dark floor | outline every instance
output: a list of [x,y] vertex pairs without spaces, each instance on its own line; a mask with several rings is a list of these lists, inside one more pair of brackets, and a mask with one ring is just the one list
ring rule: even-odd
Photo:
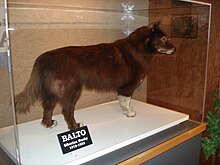
[[8,156],[0,147],[0,165],[15,165],[15,164]]

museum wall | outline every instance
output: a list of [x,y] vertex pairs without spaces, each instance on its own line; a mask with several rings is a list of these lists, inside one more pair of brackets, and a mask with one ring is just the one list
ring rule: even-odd
[[8,68],[2,65],[0,65],[0,73],[1,77],[5,77],[0,79],[0,92],[1,90],[0,99],[0,106],[1,114],[3,115],[0,115],[0,128],[4,126],[12,125],[14,122],[13,116],[10,104],[10,88],[8,72]]
[[[42,0],[44,1],[32,0],[8,0],[10,35],[10,46],[12,61],[13,84],[14,88],[14,93],[17,94],[22,91],[29,78],[35,59],[41,54],[47,51],[61,47],[73,45],[91,45],[106,42],[112,42],[120,38],[123,38],[127,36],[123,33],[124,27],[124,22],[121,21],[122,13],[118,12],[110,11],[112,9],[116,10],[121,8],[121,3],[115,0],[106,2],[99,0],[94,1],[90,0],[76,0],[72,1],[68,0],[56,1]],[[118,99],[116,93],[98,93],[95,91],[89,91],[83,90],[83,93],[76,106],[76,110],[86,107]],[[42,108],[38,102],[31,110],[31,113],[17,115],[17,121],[20,123],[42,118]],[[146,79],[139,88],[135,91],[134,98],[144,101],[146,100]],[[3,108],[7,115],[10,108],[9,101],[10,90],[7,87],[7,94],[1,99]],[[146,17],[145,17],[143,22],[136,19],[135,26],[138,27],[148,23]],[[143,0],[137,1],[136,6],[146,8],[148,3],[143,4]],[[61,111],[59,104],[55,109],[54,114],[59,114]],[[4,122],[4,126],[12,124],[7,119],[3,118]],[[109,9],[105,12],[95,9],[104,9]],[[4,77],[7,77],[7,71]],[[8,80],[4,82],[8,84]]]

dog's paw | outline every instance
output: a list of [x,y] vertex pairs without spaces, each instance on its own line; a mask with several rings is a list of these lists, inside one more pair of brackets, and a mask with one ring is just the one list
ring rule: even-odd
[[135,117],[136,116],[136,112],[133,110],[126,110],[128,111],[124,111],[124,114],[128,117]]
[[59,123],[55,120],[52,120],[52,124],[50,124],[50,125],[43,122],[40,124],[46,128],[51,128],[51,129],[57,126],[58,124]]
[[53,124],[48,128],[53,128],[57,126],[58,124],[59,123],[55,120],[52,120]]
[[85,124],[81,122],[77,124],[80,126],[78,127],[82,127],[86,125]]

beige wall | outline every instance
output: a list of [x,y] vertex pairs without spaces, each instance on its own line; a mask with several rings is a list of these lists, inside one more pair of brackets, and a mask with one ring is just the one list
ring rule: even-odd
[[[30,75],[34,61],[41,54],[46,51],[60,47],[74,45],[89,45],[104,42],[110,42],[126,36],[121,32],[125,29],[126,23],[121,21],[122,13],[114,12],[108,12],[88,10],[72,10],[65,8],[65,6],[74,6],[76,1],[51,1],[45,0],[39,1],[35,0],[17,0],[15,1],[9,0],[9,27],[15,29],[10,32],[11,53],[12,61],[13,81],[15,94],[16,94],[22,91]],[[85,89],[77,104],[76,109],[78,109],[117,99],[117,93],[97,93],[94,91],[86,91]],[[36,106],[31,109],[31,113],[24,115],[17,115],[17,119],[19,123],[38,119],[42,117],[42,107],[37,103]],[[146,98],[146,79],[139,88],[135,92],[134,97],[145,102]],[[102,1],[91,1],[80,1],[85,8],[91,5],[91,7],[101,8],[109,7]],[[136,18],[135,23],[131,25],[133,29],[142,25],[147,24],[147,18],[140,16]],[[113,6],[110,5],[110,8],[118,7],[116,6],[122,4],[117,1],[111,1]],[[54,113],[57,114],[61,112],[60,108],[58,105]],[[4,81],[9,82],[5,78],[8,74],[4,71]],[[2,103],[6,106],[5,98],[7,97],[3,97]],[[11,124],[6,120],[3,125]],[[63,7],[55,7],[62,3]],[[94,2],[99,3],[98,5],[94,5]],[[5,95],[10,95],[7,91]],[[48,4],[53,5],[48,7]]]
[[14,123],[13,116],[13,112],[10,103],[10,91],[9,80],[8,71],[7,67],[1,67],[0,65],[0,77],[1,75],[0,82],[0,128],[6,126],[11,125]]

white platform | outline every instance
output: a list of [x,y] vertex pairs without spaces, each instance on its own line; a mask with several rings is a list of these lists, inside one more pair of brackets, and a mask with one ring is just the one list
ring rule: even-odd
[[[115,101],[79,110],[75,112],[76,119],[78,122],[82,122],[87,125],[93,142],[93,144],[75,151],[63,155],[58,141],[57,134],[67,131],[67,126],[62,115],[54,116],[54,119],[58,121],[58,126],[52,129],[46,129],[40,125],[41,120],[34,121],[18,125],[19,133],[19,141],[21,156],[21,161],[23,165],[49,165],[47,164],[58,165],[65,164],[72,165],[81,164],[128,145],[135,142],[169,128],[189,119],[188,115],[180,113],[163,108],[155,106],[134,100],[132,100],[132,104],[137,113],[136,118],[127,118],[121,111],[117,101]],[[8,141],[9,135],[11,128],[8,127],[0,129],[0,142],[8,151],[11,156],[15,157],[13,148]]]

